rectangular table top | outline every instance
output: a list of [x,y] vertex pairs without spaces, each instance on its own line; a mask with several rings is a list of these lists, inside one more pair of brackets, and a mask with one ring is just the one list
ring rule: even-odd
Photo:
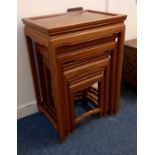
[[122,22],[126,19],[126,15],[122,15],[109,13],[102,12],[90,10],[83,10],[81,11],[76,11],[58,14],[42,16],[38,17],[26,18],[23,19],[23,22],[25,25],[37,30],[48,35],[51,35],[55,33],[62,33],[68,31],[73,31],[86,28],[88,29],[89,28],[98,25],[105,25],[118,22]]

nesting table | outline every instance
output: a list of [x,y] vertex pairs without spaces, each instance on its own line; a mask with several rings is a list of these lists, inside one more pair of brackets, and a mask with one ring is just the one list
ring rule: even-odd
[[[60,138],[60,142],[63,143],[68,134],[71,133],[82,120],[90,116],[95,114],[99,116],[113,115],[117,113],[119,106],[120,87],[123,57],[124,40],[125,30],[124,20],[126,19],[126,15],[115,14],[90,10],[85,10],[71,9],[69,12],[51,15],[36,17],[24,18],[22,22],[26,25],[24,29],[27,43],[35,90],[38,108],[40,112],[46,116],[56,130]],[[76,118],[74,103],[79,100],[86,104],[90,103],[92,108]]]

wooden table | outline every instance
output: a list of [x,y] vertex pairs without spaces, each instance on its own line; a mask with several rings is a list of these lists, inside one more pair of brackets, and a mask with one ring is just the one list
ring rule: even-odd
[[[125,30],[124,20],[126,19],[126,15],[122,15],[89,10],[70,9],[69,12],[38,17],[24,18],[23,22],[25,25],[25,32],[32,71],[36,97],[39,111],[45,115],[59,134],[61,143],[63,143],[67,135],[75,129],[75,125],[85,118],[93,114],[99,114],[101,117],[109,114],[113,115],[118,111],[119,103],[120,89],[121,75],[123,59],[124,38]],[[87,112],[76,118],[74,108],[74,101],[78,99],[93,103],[95,108]],[[93,87],[94,83],[98,84],[96,88]]]

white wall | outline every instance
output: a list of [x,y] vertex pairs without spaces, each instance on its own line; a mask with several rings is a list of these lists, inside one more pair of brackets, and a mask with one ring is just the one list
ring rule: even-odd
[[[17,24],[18,27],[17,32],[17,43],[18,41],[17,50],[17,57],[18,59],[17,66],[18,74],[17,72],[18,84],[17,88],[18,90],[18,95],[17,99],[18,101],[17,105],[18,109],[18,118],[28,115],[37,111],[36,105],[36,101],[34,93],[34,91],[31,74],[28,58],[27,50],[23,31],[23,26],[21,19],[25,17],[27,17],[43,15],[61,12],[65,12],[67,8],[82,6],[86,9],[91,9],[105,11],[105,0],[32,0],[17,0],[18,7]],[[129,14],[127,24],[127,32],[126,34],[128,39],[136,37],[136,15],[135,10],[136,12],[136,7],[137,6],[133,5],[133,0],[108,0],[109,2],[109,11]]]
[[132,39],[137,37],[137,7],[136,0],[108,0],[108,11],[110,12],[114,12],[118,13],[127,14],[128,16],[127,15],[127,20],[125,21],[126,25],[126,35],[125,39],[127,40]]

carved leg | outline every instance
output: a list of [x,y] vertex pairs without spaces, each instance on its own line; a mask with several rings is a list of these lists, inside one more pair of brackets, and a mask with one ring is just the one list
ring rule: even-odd
[[53,97],[55,105],[57,120],[58,131],[61,143],[64,143],[65,138],[68,133],[66,131],[66,123],[65,108],[66,108],[64,104],[63,89],[62,90],[63,83],[61,79],[59,71],[57,70],[58,66],[56,59],[55,50],[56,49],[52,46],[52,42],[49,42],[49,52],[50,64],[51,78]]
[[115,98],[116,90],[116,69],[117,55],[117,44],[116,46],[112,53],[111,69],[110,84],[110,102],[108,111],[110,115],[113,115],[113,110],[116,102]]
[[72,133],[75,128],[75,118],[76,118],[74,110],[74,93],[73,95],[71,91],[69,96],[70,100],[69,98],[70,102],[70,106],[71,118],[71,131]]
[[104,76],[103,74],[103,79],[100,83],[99,81],[98,88],[98,108],[102,109],[101,110],[100,113],[100,117],[101,116],[105,115],[103,114],[104,104],[105,93],[104,86]]
[[[118,49],[117,64],[117,70],[116,85],[116,103],[113,110],[113,113],[116,114],[118,110],[119,106],[120,93],[121,83],[122,67],[123,61],[124,47],[124,43],[125,31],[123,30],[120,34],[119,32],[118,39]],[[125,30],[125,27],[124,28]]]

